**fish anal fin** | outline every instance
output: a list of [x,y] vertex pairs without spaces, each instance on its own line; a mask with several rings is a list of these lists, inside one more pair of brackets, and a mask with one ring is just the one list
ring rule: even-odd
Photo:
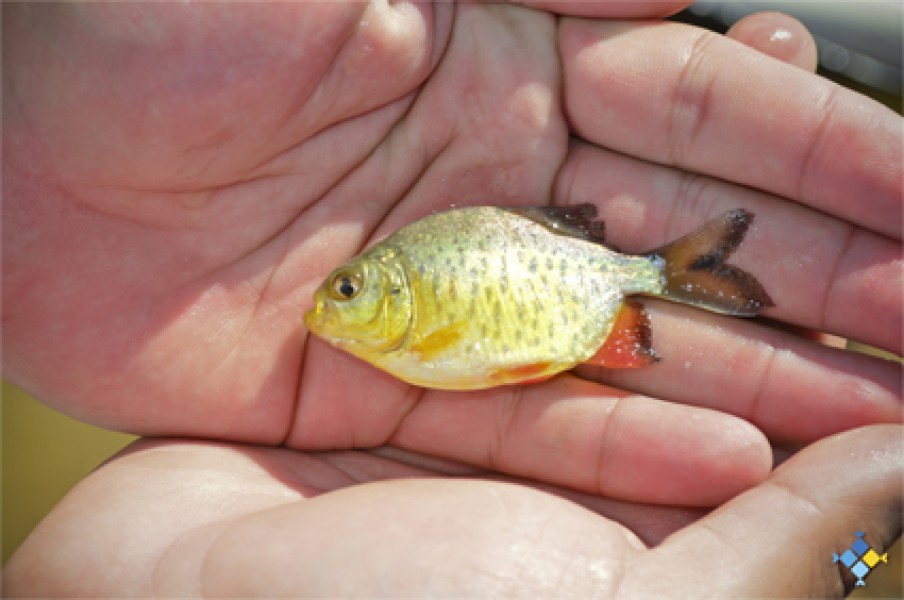
[[664,262],[663,273],[665,280],[664,297],[710,310],[716,312],[741,316],[754,316],[766,307],[773,306],[772,300],[757,279],[742,269],[724,262],[743,240],[754,215],[740,208],[724,214],[692,233],[647,255],[654,260],[660,259]]
[[554,233],[573,237],[600,244],[604,243],[604,225],[602,221],[596,221],[597,210],[594,205],[586,203],[567,206],[532,206],[508,208],[509,211],[529,219],[543,226]]
[[597,351],[586,363],[611,368],[631,368],[647,366],[659,361],[659,357],[653,349],[651,343],[651,334],[649,317],[644,308],[639,302],[627,298],[616,314],[615,321],[609,334],[603,344]]
[[462,323],[453,323],[444,327],[435,330],[415,343],[411,345],[410,350],[418,353],[423,360],[430,360],[459,341],[462,337]]

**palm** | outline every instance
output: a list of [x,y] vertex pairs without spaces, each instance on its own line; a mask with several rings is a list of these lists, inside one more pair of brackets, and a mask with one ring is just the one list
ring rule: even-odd
[[[583,490],[637,500],[696,505],[717,503],[766,476],[770,448],[757,430],[728,413],[743,416],[777,439],[798,443],[864,423],[898,420],[899,383],[894,367],[823,348],[769,329],[652,303],[655,342],[667,361],[642,373],[583,373],[585,380],[565,376],[539,386],[460,395],[416,390],[305,336],[299,319],[323,275],[369,241],[433,210],[455,204],[595,201],[601,207],[616,245],[628,250],[652,248],[740,201],[755,207],[763,224],[741,254],[777,301],[773,317],[802,326],[829,329],[899,351],[898,327],[872,327],[865,314],[899,322],[900,290],[892,278],[898,229],[888,230],[901,171],[878,149],[831,181],[841,159],[818,155],[803,183],[745,169],[746,162],[710,149],[708,127],[730,127],[732,115],[710,114],[693,137],[681,137],[682,120],[664,110],[679,134],[655,129],[659,115],[627,110],[619,121],[605,111],[644,105],[610,63],[595,72],[577,57],[605,32],[574,23],[558,30],[550,15],[507,6],[458,6],[452,27],[447,7],[437,8],[436,29],[420,42],[410,18],[390,37],[380,14],[369,15],[367,28],[357,29],[359,5],[299,4],[255,13],[253,24],[216,19],[204,36],[172,26],[175,54],[149,80],[144,69],[159,48],[129,48],[123,70],[88,69],[93,54],[74,57],[78,71],[98,78],[82,85],[86,100],[66,128],[52,125],[70,108],[49,102],[12,106],[10,119],[29,113],[4,139],[23,157],[6,163],[12,192],[36,200],[7,209],[7,226],[18,232],[9,250],[24,266],[4,275],[5,345],[12,370],[43,397],[100,424],[151,434],[187,435],[316,449],[394,445]],[[726,182],[732,180],[808,202],[827,196],[826,210],[854,220],[853,226]],[[871,208],[858,211],[832,204],[828,190],[856,183],[871,189]],[[718,177],[690,195],[679,172],[654,164],[672,162]],[[841,384],[854,392],[823,409],[819,421],[799,419]],[[597,145],[567,145],[566,111],[572,129]],[[693,104],[693,82],[673,74],[663,80],[682,84]],[[606,380],[643,395],[620,401],[625,392],[596,383]],[[844,124],[826,127],[823,136],[845,136]],[[562,73],[557,52],[579,65]],[[854,240],[847,256],[836,250],[849,235]],[[689,45],[688,32],[678,33],[672,43]],[[779,160],[804,160],[791,148]],[[332,12],[318,22],[306,10]],[[893,127],[881,125],[879,135],[895,136]],[[831,290],[833,276],[851,282]],[[613,41],[607,53],[629,52]],[[652,161],[635,161],[603,147]]]
[[[849,521],[868,531],[875,546],[889,543],[901,521],[883,511],[901,494],[901,428],[877,426],[821,441],[792,458],[765,482],[705,516],[700,510],[635,505],[518,481],[495,481],[475,469],[397,451],[303,453],[282,449],[167,441],[143,441],[81,483],[42,524],[6,569],[5,589],[13,595],[70,596],[256,596],[495,595],[641,597],[756,597],[841,596],[842,581],[830,558],[840,539],[850,538]],[[791,540],[807,540],[808,552],[787,552]],[[716,570],[713,557],[724,557]],[[829,465],[833,477],[822,477]]]

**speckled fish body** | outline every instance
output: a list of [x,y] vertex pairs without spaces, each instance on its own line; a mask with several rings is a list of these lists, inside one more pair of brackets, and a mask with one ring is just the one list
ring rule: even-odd
[[[602,245],[590,226],[595,210],[588,205],[569,209],[470,207],[434,214],[405,227],[335,271],[315,293],[315,306],[304,319],[311,332],[412,384],[447,389],[471,389],[543,379],[592,358],[612,334],[627,297],[638,294],[669,297],[668,260],[658,253],[635,256],[621,254]],[[646,315],[638,308],[628,327],[641,331],[625,351],[645,353],[650,363],[655,356],[649,348]]]

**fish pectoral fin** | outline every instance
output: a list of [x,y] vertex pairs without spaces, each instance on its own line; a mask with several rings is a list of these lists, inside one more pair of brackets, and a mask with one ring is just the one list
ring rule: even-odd
[[498,370],[491,375],[492,380],[500,385],[505,384],[515,384],[513,383],[528,384],[537,383],[548,379],[555,374],[554,370],[550,372],[551,363],[547,362],[541,362],[539,363],[527,364],[510,367],[505,367]]
[[651,365],[659,360],[657,353],[652,349],[650,324],[649,317],[642,305],[634,300],[626,299],[618,311],[612,329],[602,345],[594,355],[584,363],[602,366],[609,368],[633,368]]
[[456,322],[433,331],[426,336],[410,346],[410,350],[418,353],[423,360],[429,360],[435,357],[443,351],[449,348],[458,342],[463,336],[464,323]]
[[553,233],[572,237],[600,244],[604,243],[604,225],[602,221],[596,221],[597,210],[594,205],[587,203],[568,206],[532,206],[508,208],[507,210],[540,224]]

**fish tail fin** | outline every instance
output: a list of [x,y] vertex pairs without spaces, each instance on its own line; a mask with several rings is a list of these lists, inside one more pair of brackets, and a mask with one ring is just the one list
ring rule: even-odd
[[764,288],[752,275],[739,268],[724,262],[741,243],[755,215],[742,209],[735,209],[705,224],[696,231],[646,255],[653,261],[662,260],[665,285],[662,297],[720,313],[742,316],[754,316],[764,308],[774,305]]

